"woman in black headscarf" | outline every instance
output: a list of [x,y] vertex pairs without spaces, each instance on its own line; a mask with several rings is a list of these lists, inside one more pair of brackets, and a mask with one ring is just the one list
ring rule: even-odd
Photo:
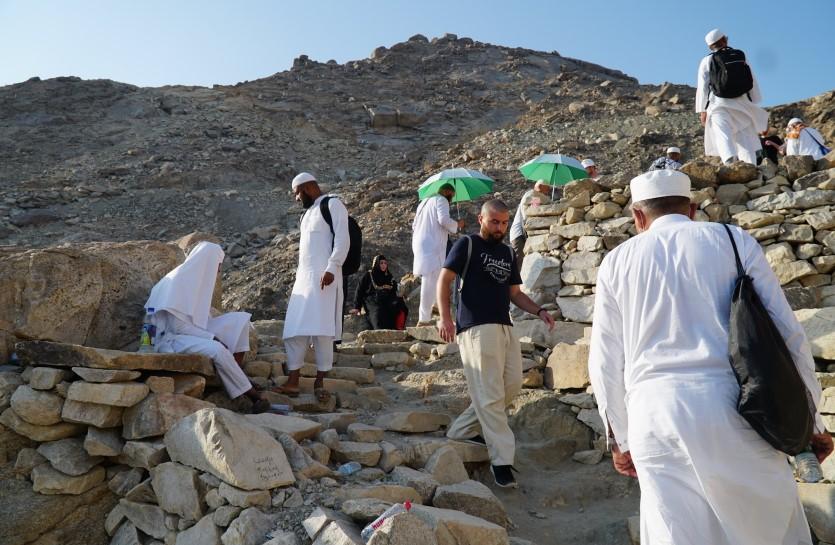
[[408,309],[402,298],[397,295],[397,283],[388,269],[387,259],[382,255],[378,255],[373,259],[371,269],[363,276],[357,288],[354,307],[351,314],[359,314],[360,310],[364,308],[372,329],[404,329]]

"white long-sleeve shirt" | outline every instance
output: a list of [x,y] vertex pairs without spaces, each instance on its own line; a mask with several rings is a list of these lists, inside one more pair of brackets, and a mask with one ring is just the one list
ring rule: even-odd
[[757,80],[752,71],[753,87],[749,93],[735,98],[724,98],[714,96],[710,89],[710,67],[712,55],[708,55],[701,60],[697,74],[697,90],[695,102],[695,106],[696,112],[701,112],[708,111],[710,106],[714,105],[718,106],[727,105],[733,101],[739,102],[740,101],[758,104],[762,101],[762,95]]
[[449,234],[453,234],[457,231],[458,225],[457,221],[451,218],[449,203],[442,195],[436,195],[423,200],[418,206],[413,224],[412,247],[414,259],[412,272],[416,275],[425,275],[441,269],[446,253],[446,247]]
[[[737,274],[733,250],[725,230],[720,224],[690,221],[686,216],[674,214],[655,219],[649,230],[619,246],[606,256],[598,271],[589,371],[600,414],[608,428],[609,423],[622,452],[628,450],[629,418],[627,400],[631,390],[654,381],[736,381],[729,362],[728,333],[731,298]],[[814,363],[804,330],[795,317],[757,241],[739,228],[732,227],[745,271],[753,280],[755,289],[783,337],[801,376],[817,407],[822,390],[814,374]],[[821,417],[816,411],[816,424],[819,431],[824,429]]]

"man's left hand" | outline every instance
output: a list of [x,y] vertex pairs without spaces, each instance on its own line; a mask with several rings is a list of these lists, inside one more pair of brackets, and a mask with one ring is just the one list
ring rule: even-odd
[[327,272],[325,272],[322,277],[321,280],[320,284],[320,288],[323,289],[327,286],[329,286],[334,281],[334,277],[333,273]]
[[622,453],[615,443],[612,449],[613,460],[614,466],[617,472],[625,476],[636,478],[638,477],[637,472],[635,468],[629,451]]
[[538,313],[538,317],[547,325],[548,325],[549,331],[552,331],[555,326],[555,320],[547,310],[543,309]]

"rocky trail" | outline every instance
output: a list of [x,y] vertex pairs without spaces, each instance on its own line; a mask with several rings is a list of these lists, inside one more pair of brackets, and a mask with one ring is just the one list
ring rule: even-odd
[[[0,362],[0,421],[0,544],[187,545],[356,545],[360,528],[394,502],[413,500],[413,512],[393,518],[369,542],[375,544],[636,545],[639,492],[636,482],[614,473],[586,371],[597,269],[606,253],[633,236],[628,182],[671,144],[683,149],[700,221],[728,222],[746,229],[761,245],[810,341],[824,393],[824,420],[835,432],[835,158],[788,157],[775,164],[722,166],[702,155],[701,128],[693,112],[694,89],[681,85],[643,85],[619,71],[544,52],[496,46],[450,35],[429,40],[419,35],[343,65],[298,57],[290,70],[234,86],[142,88],[106,80],[86,81],[71,77],[29,81],[0,88]],[[144,300],[152,287],[200,239],[220,242],[228,255],[212,301],[216,311],[247,310],[256,321],[244,370],[255,384],[267,389],[283,383],[282,315],[297,263],[299,206],[293,203],[288,181],[300,170],[310,170],[342,197],[363,228],[365,261],[380,251],[388,257],[415,320],[420,282],[409,274],[411,227],[418,183],[443,167],[477,168],[494,178],[496,194],[515,206],[527,186],[515,169],[542,151],[595,158],[603,177],[566,185],[561,199],[526,203],[528,239],[522,275],[526,291],[559,321],[553,333],[516,309],[511,313],[523,346],[524,389],[508,409],[517,442],[518,490],[501,490],[492,483],[485,448],[445,439],[445,428],[470,403],[456,345],[442,343],[434,328],[368,332],[364,316],[345,316],[345,335],[326,385],[335,395],[324,405],[312,396],[313,364],[304,368],[303,395],[293,399],[271,393],[273,403],[291,405],[291,415],[248,415],[249,403],[229,401],[204,357],[136,354]],[[829,459],[821,483],[798,485],[814,533],[822,545],[835,543],[835,461]],[[771,108],[771,124],[778,127],[798,115],[835,141],[835,91],[805,101]],[[480,201],[455,207],[471,231]],[[336,471],[352,460],[363,469],[346,477]]]

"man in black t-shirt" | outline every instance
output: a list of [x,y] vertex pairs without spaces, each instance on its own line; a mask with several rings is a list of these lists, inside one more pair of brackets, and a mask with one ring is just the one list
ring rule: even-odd
[[[512,250],[502,242],[508,228],[510,217],[508,207],[501,200],[493,199],[484,204],[478,217],[481,233],[461,238],[453,247],[445,261],[437,285],[437,295],[441,317],[438,326],[441,337],[447,342],[458,341],[471,403],[452,425],[446,436],[488,446],[492,470],[497,486],[517,487],[512,471],[515,451],[515,439],[509,426],[505,410],[522,387],[522,359],[518,338],[514,335],[509,312],[510,303],[539,317],[552,329],[554,325],[554,319],[520,290],[522,283]],[[462,278],[457,307],[457,320],[453,322],[450,311],[450,285],[457,275]]]

